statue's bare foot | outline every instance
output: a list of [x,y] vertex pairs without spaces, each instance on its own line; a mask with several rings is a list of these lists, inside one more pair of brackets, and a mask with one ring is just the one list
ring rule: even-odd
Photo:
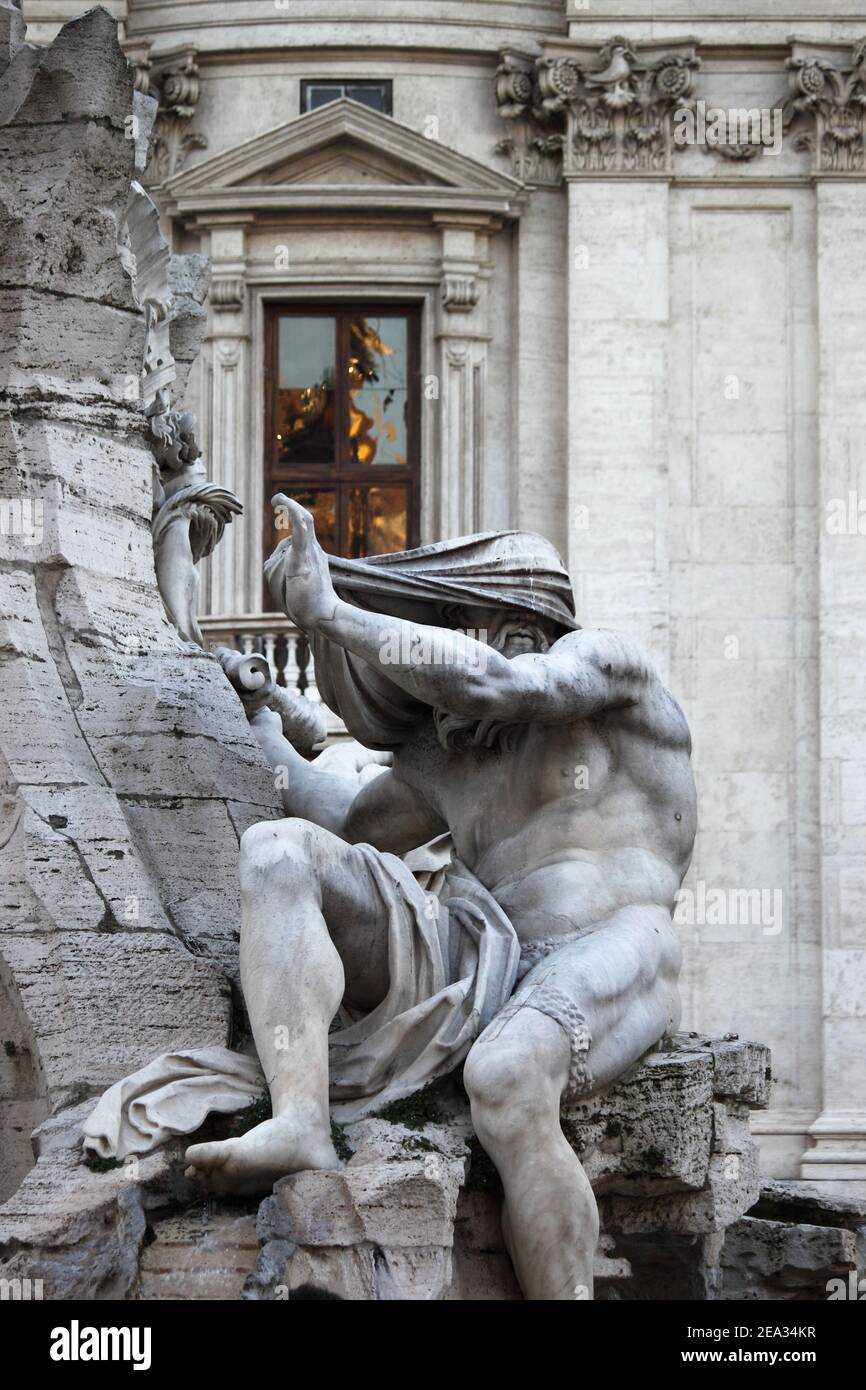
[[292,1173],[309,1169],[337,1169],[341,1167],[329,1135],[311,1132],[308,1119],[301,1125],[296,1114],[285,1114],[261,1123],[240,1137],[189,1146],[185,1156],[190,1165],[185,1175],[200,1181],[217,1194],[249,1195],[270,1191],[276,1181]]

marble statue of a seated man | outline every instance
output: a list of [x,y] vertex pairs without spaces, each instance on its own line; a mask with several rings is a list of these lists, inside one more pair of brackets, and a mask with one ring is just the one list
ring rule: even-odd
[[[389,765],[364,781],[319,770],[285,742],[277,716],[263,709],[251,721],[273,767],[284,770],[286,818],[248,829],[241,844],[241,979],[257,1049],[271,1093],[274,1117],[238,1138],[188,1148],[189,1171],[217,1192],[267,1190],[275,1179],[302,1169],[338,1167],[330,1132],[329,1101],[356,1114],[463,1064],[475,1131],[503,1179],[505,1237],[523,1293],[532,1300],[590,1297],[598,1217],[590,1184],[559,1126],[560,1100],[591,1095],[618,1077],[678,1024],[680,949],[671,916],[695,835],[695,795],[686,718],[636,644],[611,632],[577,627],[569,580],[553,547],[539,537],[517,532],[470,537],[364,562],[327,558],[317,540],[311,515],[280,497],[292,527],[266,566],[273,595],[313,644],[319,689],[356,737]],[[441,835],[453,849],[444,866],[435,854]]]

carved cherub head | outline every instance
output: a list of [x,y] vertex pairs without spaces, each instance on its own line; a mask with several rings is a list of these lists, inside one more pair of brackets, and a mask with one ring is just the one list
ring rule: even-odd
[[167,394],[159,391],[154,410],[150,417],[151,447],[164,482],[184,472],[204,474],[204,466],[193,467],[202,456],[196,437],[196,421],[194,415],[185,411],[174,411],[168,408]]

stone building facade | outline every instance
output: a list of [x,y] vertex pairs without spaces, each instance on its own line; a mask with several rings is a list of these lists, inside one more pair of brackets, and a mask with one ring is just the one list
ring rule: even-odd
[[[301,362],[324,321],[335,336],[334,371],[351,372],[354,323],[373,325],[372,351],[397,332],[406,369],[391,378],[392,400],[332,392],[346,467],[325,461],[321,489],[333,502],[337,547],[400,534],[410,544],[492,527],[537,529],[560,547],[574,579],[579,619],[632,632],[650,649],[687,712],[693,731],[702,825],[682,904],[684,1027],[759,1038],[772,1047],[775,1083],[771,1109],[756,1120],[767,1170],[778,1177],[866,1178],[866,502],[862,245],[866,236],[866,25],[854,6],[811,0],[804,9],[766,0],[597,6],[584,0],[243,0],[112,0],[141,87],[160,97],[155,154],[147,177],[175,251],[204,251],[212,260],[209,334],[192,386],[212,478],[245,499],[247,523],[232,527],[205,579],[209,630],[274,646],[291,634],[264,608],[261,581],[269,487],[311,486],[276,447],[277,424],[315,408],[327,379],[274,381],[286,361]],[[377,502],[364,480],[354,407],[394,446]],[[86,6],[73,0],[23,0],[30,38],[39,41]]]

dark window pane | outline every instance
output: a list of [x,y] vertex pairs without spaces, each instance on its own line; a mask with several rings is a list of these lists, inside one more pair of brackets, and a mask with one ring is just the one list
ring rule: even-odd
[[303,111],[312,111],[341,98],[346,95],[345,90],[345,84],[341,83],[319,84],[310,83],[305,86],[305,103],[303,107]]
[[330,80],[323,79],[301,81],[301,111],[304,113],[318,109],[327,104],[345,97],[358,102],[370,108],[390,116],[392,112],[392,84],[390,80]]
[[391,114],[390,84],[380,84],[354,84],[347,84],[345,93],[347,97],[384,114]]
[[[311,512],[314,518],[317,537],[324,550],[331,554],[339,553],[337,517],[337,494],[335,489],[308,488],[302,485],[292,487],[284,486],[280,490]],[[289,532],[277,525],[280,514],[277,510],[274,514],[272,550],[281,540],[287,539]]]
[[348,370],[350,393],[349,433],[352,459],[358,463],[402,465],[407,464],[407,413],[408,391],[407,321],[405,317],[357,318],[351,320]]
[[370,555],[402,550],[408,547],[408,489],[404,485],[385,486],[352,487],[348,501],[348,554],[350,558],[363,558]]
[[332,316],[293,316],[279,319],[278,372],[276,412],[277,459],[284,463],[334,462],[334,395],[336,326]]

